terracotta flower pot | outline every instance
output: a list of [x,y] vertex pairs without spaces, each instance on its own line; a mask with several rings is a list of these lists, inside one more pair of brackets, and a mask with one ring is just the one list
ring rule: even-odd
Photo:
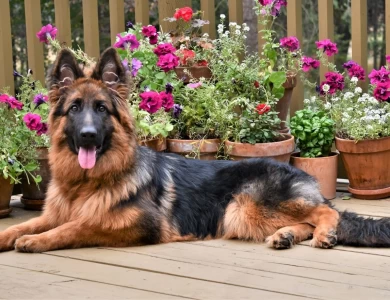
[[167,139],[167,146],[168,152],[179,154],[185,156],[189,155],[198,159],[203,160],[215,160],[218,151],[221,143],[220,139],[213,139],[191,140]]
[[280,132],[283,133],[288,133],[290,129],[286,126],[286,122],[291,102],[293,90],[297,83],[296,76],[297,75],[287,74],[287,79],[283,86],[285,88],[284,95],[277,103],[276,106],[276,111],[278,112],[278,116],[281,121],[280,126]]
[[162,139],[155,139],[139,141],[138,144],[141,146],[145,146],[153,150],[158,152],[162,152],[166,150],[167,147],[165,138],[160,138]]
[[293,152],[295,148],[294,137],[290,135],[285,135],[283,140],[275,142],[251,144],[247,143],[241,143],[226,141],[225,144],[225,153],[229,154],[230,158],[234,160],[240,160],[244,159],[257,157],[272,158],[278,161],[288,163]]
[[293,153],[291,157],[291,164],[295,167],[302,170],[312,176],[316,178],[319,184],[322,195],[328,200],[336,198],[337,167],[338,153],[332,152],[330,156],[325,157],[309,158],[299,157],[300,153]]
[[10,183],[10,179],[4,179],[4,177],[0,175],[0,218],[3,218],[8,216],[12,210],[12,208],[10,208],[10,202],[14,185]]
[[364,199],[380,199],[390,196],[390,137],[371,140],[363,140],[356,143],[355,141],[336,138],[336,147],[340,153],[348,176],[349,182],[348,190],[355,198]]
[[42,177],[42,181],[37,186],[32,178],[29,178],[30,185],[28,182],[26,175],[22,176],[22,194],[21,201],[26,209],[33,210],[42,210],[44,203],[45,196],[51,177],[50,169],[48,161],[48,148],[37,148],[38,155],[37,159],[40,165],[39,170],[33,171],[34,176],[39,175]]
[[211,70],[206,66],[193,66],[191,67],[176,67],[175,70],[177,77],[185,83],[189,83],[191,78],[191,76],[190,76],[183,71],[187,69],[192,76],[192,78],[199,79],[203,77],[207,79],[211,78],[212,76]]

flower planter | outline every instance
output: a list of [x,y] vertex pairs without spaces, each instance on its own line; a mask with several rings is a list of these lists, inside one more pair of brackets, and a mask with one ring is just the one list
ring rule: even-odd
[[194,79],[199,79],[202,77],[207,78],[205,79],[210,79],[212,76],[211,70],[206,66],[193,66],[191,67],[176,67],[175,70],[177,77],[185,83],[189,83],[191,78],[191,76],[190,76],[183,71],[187,69]]
[[291,164],[295,167],[303,171],[316,178],[319,184],[321,192],[324,197],[329,200],[334,199],[336,195],[337,169],[338,153],[332,152],[330,156],[325,157],[309,158],[300,157],[298,152],[291,155]]
[[250,143],[241,143],[226,141],[225,144],[225,153],[229,154],[230,158],[234,160],[241,160],[249,158],[261,157],[266,158],[272,158],[278,161],[288,163],[293,152],[295,148],[294,137],[290,135],[285,135],[281,141],[266,143],[248,144]]
[[350,140],[336,138],[336,147],[340,153],[348,176],[349,182],[348,190],[355,198],[368,200],[385,198],[390,196],[390,137],[371,140],[364,140],[357,142]]
[[22,194],[21,201],[26,209],[31,210],[42,210],[43,208],[45,196],[51,176],[50,169],[48,161],[48,148],[37,148],[38,156],[37,160],[38,160],[40,166],[39,170],[33,171],[34,176],[39,175],[42,177],[42,181],[37,186],[34,182],[32,178],[29,178],[30,184],[29,184],[25,175],[22,178]]
[[140,141],[137,143],[141,146],[144,146],[149,148],[153,150],[158,152],[162,152],[166,150],[167,147],[165,138],[160,138],[162,139],[158,139],[144,140]]
[[10,202],[14,185],[10,183],[10,179],[4,179],[4,177],[0,175],[0,218],[3,218],[8,216],[12,210],[12,208],[10,208]]
[[197,159],[204,160],[215,160],[218,151],[221,143],[220,139],[213,139],[191,140],[167,139],[167,146],[168,152],[174,153],[185,156],[193,154]]
[[281,121],[280,126],[280,130],[278,130],[282,133],[288,133],[290,129],[286,126],[286,122],[290,107],[292,96],[293,90],[297,83],[296,76],[297,75],[293,75],[289,74],[291,75],[287,75],[287,79],[283,86],[285,88],[284,95],[277,103],[276,106],[276,110]]

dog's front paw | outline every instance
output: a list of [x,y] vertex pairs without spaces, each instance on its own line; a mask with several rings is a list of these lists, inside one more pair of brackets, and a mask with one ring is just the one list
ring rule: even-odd
[[25,235],[16,240],[15,245],[15,250],[16,250],[20,252],[31,252],[38,253],[43,252],[49,250],[48,247],[47,243],[44,238],[43,238],[38,235]]
[[266,242],[268,246],[269,247],[277,249],[287,249],[291,248],[294,244],[294,236],[292,232],[276,232],[276,233],[266,239]]
[[13,250],[15,242],[18,237],[18,233],[15,231],[5,231],[0,233],[0,252]]
[[312,247],[320,248],[324,248],[326,249],[334,247],[337,243],[337,236],[335,231],[332,231],[328,232],[323,232],[319,233],[315,232],[314,235],[313,239],[311,240],[310,245]]

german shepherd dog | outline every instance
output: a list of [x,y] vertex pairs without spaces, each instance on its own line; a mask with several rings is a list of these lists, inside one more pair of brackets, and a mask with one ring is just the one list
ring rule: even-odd
[[250,159],[238,162],[228,161],[204,161],[187,159],[173,154],[161,154],[138,145],[133,121],[126,102],[129,89],[127,76],[115,49],[109,48],[102,55],[91,75],[87,77],[77,64],[71,52],[65,49],[60,52],[52,72],[53,82],[49,96],[50,102],[49,128],[52,146],[49,156],[52,178],[47,194],[45,209],[41,216],[10,228],[0,233],[0,251],[15,250],[23,252],[40,252],[58,249],[94,246],[122,247],[126,246],[221,238],[251,240],[257,242],[266,241],[271,248],[284,249],[311,238],[311,247],[330,248],[337,244],[357,246],[390,247],[390,219],[366,219],[349,212],[338,212],[322,197],[315,179],[307,174],[288,165],[265,159]]

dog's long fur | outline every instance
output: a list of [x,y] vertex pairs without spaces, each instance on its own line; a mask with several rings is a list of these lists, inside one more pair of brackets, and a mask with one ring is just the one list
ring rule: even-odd
[[[47,194],[46,205],[42,216],[12,227],[0,233],[0,251],[15,249],[24,252],[39,252],[57,249],[93,246],[125,246],[216,238],[252,240],[258,242],[267,241],[269,246],[279,249],[287,248],[311,237],[311,246],[329,248],[337,243],[356,246],[390,246],[390,219],[375,220],[362,218],[352,213],[344,212],[339,214],[320,194],[316,181],[309,175],[288,165],[265,159],[251,159],[239,162],[189,160],[173,154],[161,154],[137,145],[134,124],[127,107],[128,86],[125,72],[115,50],[111,48],[104,52],[91,77],[86,78],[70,52],[65,50],[60,51],[52,73],[53,83],[50,95],[51,106],[49,124],[52,146],[49,156],[52,174],[52,180]],[[92,169],[82,169],[77,160],[78,147],[90,142],[80,135],[80,129],[86,126],[96,127],[93,144],[99,146],[96,164]]]

